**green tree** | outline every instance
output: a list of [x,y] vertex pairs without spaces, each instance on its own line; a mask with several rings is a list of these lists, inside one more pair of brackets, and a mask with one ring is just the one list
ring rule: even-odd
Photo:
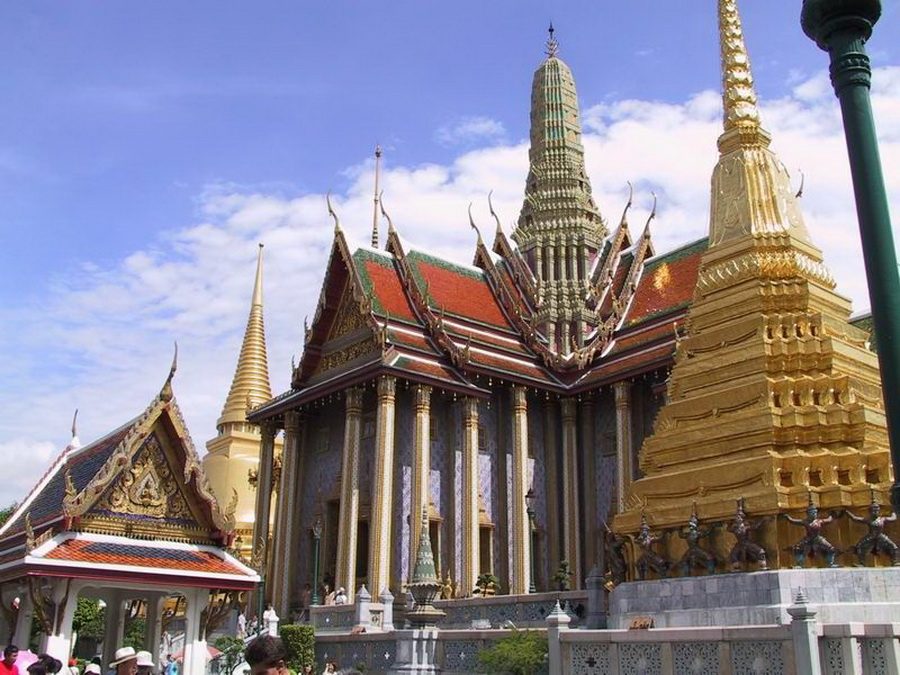
[[12,504],[0,510],[0,527],[4,524],[15,511],[18,505],[17,503],[13,502]]
[[310,625],[293,624],[281,626],[280,635],[286,649],[286,664],[291,670],[300,673],[306,665],[315,665],[314,628]]
[[546,637],[534,631],[524,630],[514,630],[511,634],[497,641],[489,648],[482,650],[478,653],[479,671],[490,673],[507,673],[511,675],[534,675],[544,666],[547,658],[548,646]]
[[144,649],[144,639],[146,627],[146,622],[144,618],[140,617],[133,617],[126,625],[123,643],[124,646],[129,646],[133,648],[137,651]]
[[97,600],[93,599],[79,597],[73,619],[73,630],[78,632],[79,637],[94,640],[102,640],[104,636],[105,618],[105,608],[101,608]]
[[223,636],[215,640],[213,646],[221,652],[220,661],[220,672],[223,675],[230,675],[233,671],[243,659],[244,645],[244,641],[232,636]]

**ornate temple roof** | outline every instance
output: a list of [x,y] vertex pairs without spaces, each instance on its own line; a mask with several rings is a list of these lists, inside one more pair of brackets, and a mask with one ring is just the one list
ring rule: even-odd
[[30,574],[63,573],[83,577],[159,574],[190,579],[185,585],[197,584],[200,576],[232,584],[220,587],[249,588],[257,581],[254,572],[229,556],[224,550],[234,526],[233,503],[224,510],[214,498],[171,388],[175,362],[161,391],[141,414],[96,441],[83,446],[70,442],[0,530],[0,579]]

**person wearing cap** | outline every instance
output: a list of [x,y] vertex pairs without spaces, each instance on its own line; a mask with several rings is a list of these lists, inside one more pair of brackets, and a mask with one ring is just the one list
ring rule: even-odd
[[349,600],[344,587],[339,587],[334,598],[334,605],[345,605],[349,603]]
[[116,650],[114,658],[109,664],[110,668],[115,670],[116,675],[137,675],[138,668],[137,665],[137,655],[133,647],[122,647]]
[[137,661],[137,671],[138,675],[150,675],[153,673],[154,665],[150,651],[140,651],[136,653]]
[[102,675],[100,665],[92,661],[93,662],[86,664],[83,675]]

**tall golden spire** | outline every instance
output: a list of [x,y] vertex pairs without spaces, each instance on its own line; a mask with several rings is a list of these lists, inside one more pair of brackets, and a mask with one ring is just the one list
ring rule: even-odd
[[263,266],[262,261],[263,245],[259,244],[257,267],[250,312],[240,354],[232,384],[221,415],[217,422],[220,434],[226,425],[245,423],[248,407],[256,406],[272,397],[268,371],[263,314]]
[[713,173],[710,233],[710,245],[715,246],[743,235],[788,233],[809,244],[809,237],[785,167],[769,148],[771,136],[761,125],[753,79],[736,0],[719,0],[718,6],[723,88],[724,130],[718,141],[720,159]]

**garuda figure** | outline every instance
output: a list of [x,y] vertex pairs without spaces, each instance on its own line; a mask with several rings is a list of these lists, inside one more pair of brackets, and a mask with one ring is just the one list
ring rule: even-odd
[[653,545],[663,539],[665,535],[657,536],[652,536],[649,531],[649,527],[645,516],[642,511],[641,526],[638,534],[635,540],[635,544],[641,549],[642,554],[638,559],[636,565],[640,581],[645,579],[648,571],[651,571],[658,574],[663,578],[667,577],[669,567],[669,563],[664,557],[652,550]]
[[764,518],[752,522],[746,520],[743,505],[743,496],[737,500],[737,512],[734,519],[726,528],[737,538],[729,554],[729,563],[733,571],[744,569],[747,563],[758,563],[761,570],[767,570],[767,555],[764,548],[751,540],[752,533],[762,525],[768,519]]
[[701,529],[696,511],[696,503],[694,503],[691,517],[686,527],[679,530],[679,536],[686,541],[688,547],[681,559],[680,564],[683,576],[690,576],[692,568],[701,568],[709,574],[714,574],[717,560],[712,554],[700,546],[700,540],[709,537],[712,533],[714,528]]
[[822,528],[834,520],[834,516],[830,515],[826,518],[819,518],[818,510],[813,501],[813,495],[810,491],[806,517],[802,519],[793,518],[789,515],[785,515],[786,519],[791,523],[805,528],[805,536],[791,548],[796,558],[797,568],[802,568],[808,555],[813,556],[818,553],[826,556],[828,567],[838,567],[835,560],[838,551],[822,534]]
[[880,554],[889,555],[894,566],[900,566],[900,547],[884,533],[885,524],[897,520],[896,513],[889,516],[881,516],[881,505],[875,500],[875,496],[873,491],[868,517],[860,517],[847,510],[847,514],[853,521],[866,524],[869,532],[853,547],[858,559],[858,566],[864,566],[867,553],[871,552],[874,557]]
[[604,536],[605,556],[607,567],[606,575],[607,579],[606,585],[609,588],[616,586],[626,581],[627,567],[624,551],[627,542],[627,538],[621,535],[615,533],[604,523],[606,531]]

